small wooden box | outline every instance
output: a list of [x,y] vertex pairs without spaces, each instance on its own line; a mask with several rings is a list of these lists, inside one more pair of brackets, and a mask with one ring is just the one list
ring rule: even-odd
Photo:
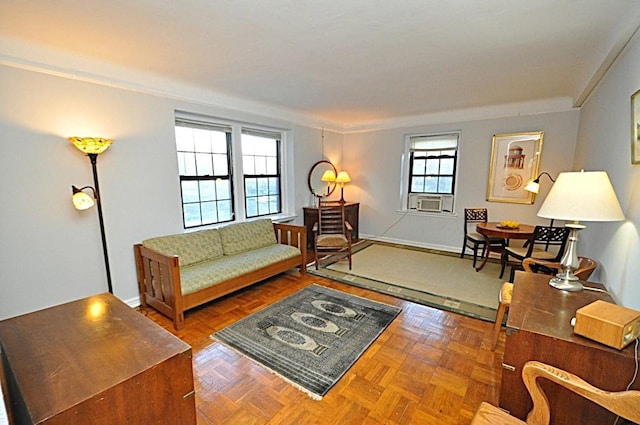
[[640,336],[640,312],[601,300],[598,300],[577,310],[575,319],[574,332],[578,334],[606,345],[620,350]]

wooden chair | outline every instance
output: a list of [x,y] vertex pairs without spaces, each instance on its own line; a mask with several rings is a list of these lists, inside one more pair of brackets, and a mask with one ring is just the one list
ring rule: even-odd
[[[488,210],[485,208],[465,208],[464,213],[464,238],[460,258],[463,258],[467,247],[473,250],[473,267],[475,268],[476,264],[478,249],[482,247],[481,256],[482,258],[484,256],[486,247],[486,240],[483,235],[475,231],[473,226],[470,230],[469,227],[481,222],[487,222],[488,218]],[[507,240],[500,238],[490,238],[491,247],[496,247],[496,251],[503,250],[507,244]]]
[[470,425],[510,425],[514,424],[541,425],[550,425],[550,409],[548,400],[539,383],[537,378],[545,378],[599,405],[621,417],[636,423],[640,422],[640,391],[634,390],[615,392],[604,391],[593,386],[576,375],[546,364],[536,361],[529,361],[524,365],[522,374],[525,385],[533,401],[533,407],[525,422],[512,416],[500,409],[486,402],[481,403]]
[[314,257],[316,270],[319,268],[319,257],[338,255],[348,258],[350,271],[352,267],[352,225],[346,220],[344,202],[338,201],[320,201],[318,211],[318,222],[314,224],[313,228],[314,238]]
[[[558,262],[553,262],[532,258],[526,258],[522,263],[524,270],[528,272],[544,273],[549,274],[556,274],[562,270],[562,265]],[[587,281],[596,268],[598,264],[596,261],[587,257],[578,257],[580,260],[580,265],[573,273],[581,280]]]
[[492,336],[492,350],[495,350],[497,344],[498,338],[506,312],[509,310],[512,298],[513,288],[513,283],[505,282],[501,287],[499,295],[499,304],[494,325]]
[[[513,283],[505,282],[502,286],[499,295],[499,304],[492,334],[492,349],[495,350],[498,338],[506,312],[508,312],[511,302],[513,287]],[[540,273],[555,274],[561,270],[561,264],[557,262],[550,262],[529,257],[524,259],[522,264],[525,271],[531,273]],[[597,261],[586,257],[578,257],[581,259],[579,268],[573,272],[580,280],[587,280],[593,272],[597,266]]]
[[534,228],[534,233],[532,237],[524,247],[506,247],[503,251],[501,257],[501,267],[500,278],[502,278],[510,257],[514,258],[519,261],[512,264],[510,281],[512,281],[515,268],[526,258],[530,257],[555,262],[559,262],[563,255],[569,235],[569,228],[565,227],[538,226]]

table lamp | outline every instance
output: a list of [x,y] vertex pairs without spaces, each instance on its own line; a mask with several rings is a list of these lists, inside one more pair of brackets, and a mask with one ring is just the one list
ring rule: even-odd
[[585,228],[579,221],[617,221],[624,220],[624,215],[608,176],[605,171],[595,171],[587,172],[582,171],[578,172],[566,172],[560,173],[537,214],[539,217],[572,221],[564,226],[570,227],[569,244],[561,260],[562,272],[548,282],[553,287],[561,290],[572,291],[579,291],[584,288],[573,272],[579,267],[579,260],[577,254],[578,231]]
[[327,196],[329,196],[331,192],[330,187],[331,189],[331,184],[336,182],[336,176],[334,171],[332,170],[325,170],[323,174],[320,181],[327,182]]

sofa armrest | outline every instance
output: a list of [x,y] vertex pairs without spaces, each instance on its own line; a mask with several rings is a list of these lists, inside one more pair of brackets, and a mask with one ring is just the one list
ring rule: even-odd
[[300,267],[301,273],[306,273],[307,253],[307,230],[305,226],[295,225],[280,223],[274,223],[274,230],[276,235],[276,239],[278,243],[296,247],[302,252],[302,261]]
[[149,305],[173,319],[174,327],[178,330],[184,326],[184,309],[181,288],[179,260],[177,256],[169,256],[145,247],[141,244],[135,244],[134,247],[141,306],[145,307]]

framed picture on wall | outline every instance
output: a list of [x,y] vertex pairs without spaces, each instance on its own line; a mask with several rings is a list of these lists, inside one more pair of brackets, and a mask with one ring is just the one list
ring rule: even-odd
[[533,204],[536,194],[524,190],[526,184],[537,177],[543,142],[543,131],[530,132],[503,134],[494,134],[492,141],[490,168],[486,200],[492,202],[502,202],[526,204]]
[[631,160],[632,164],[640,164],[640,89],[631,96],[631,118],[632,126],[631,151]]

